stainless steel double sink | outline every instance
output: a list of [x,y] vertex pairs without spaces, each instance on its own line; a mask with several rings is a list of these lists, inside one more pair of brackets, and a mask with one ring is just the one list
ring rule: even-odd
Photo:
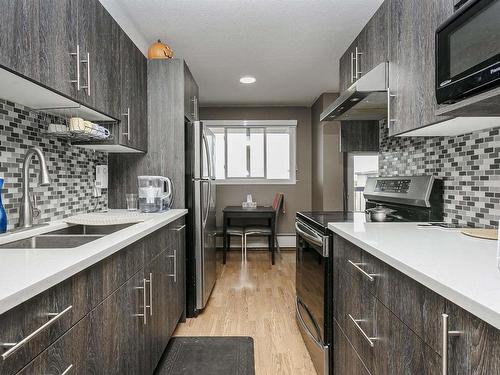
[[105,236],[135,224],[133,223],[129,224],[98,226],[76,225],[34,236],[0,245],[0,249],[56,249],[75,248],[96,240]]

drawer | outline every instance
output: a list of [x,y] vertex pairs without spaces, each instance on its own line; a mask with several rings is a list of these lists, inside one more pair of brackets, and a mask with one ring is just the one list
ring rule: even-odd
[[334,337],[333,364],[334,374],[339,375],[370,375],[370,374],[354,349],[344,334],[337,322],[335,320],[334,325]]
[[362,287],[374,296],[403,322],[425,342],[434,349],[437,353],[441,353],[441,315],[445,309],[445,299],[438,294],[434,292],[346,240],[335,235],[335,251],[338,247],[340,254],[347,254],[343,258],[343,263],[339,264],[339,269],[343,269],[350,273]]
[[176,229],[181,226],[184,222],[184,218],[179,218],[166,226],[159,229],[154,232],[146,237],[145,244],[145,264],[149,264],[150,262],[165,250],[172,250],[176,245]]
[[86,278],[82,275],[77,275],[32,298],[26,302],[5,313],[0,316],[0,341],[10,345],[4,345],[1,352],[2,356],[0,360],[0,373],[4,375],[13,374],[17,372],[73,326],[79,320],[85,315],[89,308],[85,299],[86,291]]
[[345,272],[352,273],[354,272],[350,265],[352,261],[352,263],[358,264],[362,262],[362,252],[363,252],[360,248],[338,235],[334,234],[333,239],[333,262],[334,270],[341,269]]
[[339,316],[336,320],[368,370],[372,375],[401,374],[413,375],[418,374],[440,374],[441,368],[440,356],[427,345],[386,307],[364,288],[357,277],[345,273],[340,278],[341,283],[340,288],[345,289],[346,301],[342,303],[338,312]]
[[89,332],[89,318],[85,317],[25,367],[17,375],[69,375],[88,374],[86,367],[86,342]]
[[[49,346],[67,331],[91,310],[122,285],[133,275],[144,266],[144,241],[141,240],[127,247],[72,277],[43,292],[0,316],[0,342],[10,344],[1,348],[1,354],[6,359],[0,358],[0,374],[14,374]],[[20,343],[15,352],[7,352],[16,343]]]

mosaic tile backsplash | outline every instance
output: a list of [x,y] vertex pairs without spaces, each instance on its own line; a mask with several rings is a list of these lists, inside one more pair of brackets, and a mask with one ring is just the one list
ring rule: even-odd
[[380,145],[379,172],[381,176],[432,174],[444,178],[444,199],[445,221],[477,227],[497,228],[500,217],[500,128],[476,132],[461,136],[453,137],[388,137],[387,127],[382,124],[380,132]]
[[40,147],[45,155],[51,179],[51,186],[37,187],[38,177],[38,168],[35,158],[34,162],[35,166],[30,169],[30,191],[37,196],[37,206],[40,211],[40,215],[34,219],[34,223],[60,219],[80,213],[92,211],[95,207],[99,210],[107,207],[107,193],[104,189],[101,198],[93,198],[93,190],[95,175],[95,166],[101,164],[107,164],[107,154],[72,146],[66,141],[47,137],[44,133],[47,129],[50,122],[64,120],[0,99],[0,177],[5,180],[2,192],[2,199],[9,220],[8,229],[12,229],[18,222],[20,205],[22,194],[22,165],[24,156],[28,148],[34,146]]

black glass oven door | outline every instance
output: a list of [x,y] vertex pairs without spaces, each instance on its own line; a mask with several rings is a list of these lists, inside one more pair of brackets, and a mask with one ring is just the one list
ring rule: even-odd
[[[309,331],[323,343],[325,342],[325,334],[324,330],[325,324],[325,319],[324,315],[325,307],[325,276],[327,269],[328,259],[323,257],[323,248],[317,244],[313,243],[297,233],[297,248],[296,279],[296,291],[298,299],[305,309],[301,309],[304,320],[307,324]],[[307,314],[303,313],[307,310]]]

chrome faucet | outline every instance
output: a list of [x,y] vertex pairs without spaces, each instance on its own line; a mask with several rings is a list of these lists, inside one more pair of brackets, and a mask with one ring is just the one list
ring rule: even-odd
[[21,228],[29,228],[33,226],[33,208],[29,192],[29,167],[34,156],[37,156],[40,165],[39,178],[39,186],[46,186],[50,184],[50,180],[49,173],[47,168],[46,161],[41,149],[37,147],[33,147],[28,149],[23,162],[23,177],[22,181],[23,191],[22,200],[20,209],[19,226]]

